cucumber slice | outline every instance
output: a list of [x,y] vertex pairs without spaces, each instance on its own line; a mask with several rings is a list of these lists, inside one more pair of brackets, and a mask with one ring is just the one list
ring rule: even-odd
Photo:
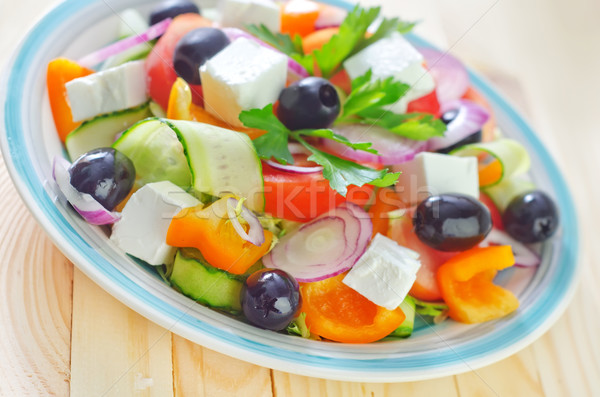
[[168,180],[185,190],[189,189],[192,180],[190,171],[183,147],[176,133],[161,119],[149,118],[132,126],[113,144],[113,148],[120,151],[131,159],[136,169],[136,183],[140,186],[153,182]]
[[482,189],[492,200],[500,212],[503,213],[506,208],[512,200],[515,197],[525,192],[535,190],[536,186],[533,182],[519,178],[508,178],[510,179],[505,179],[496,185]]
[[109,114],[101,115],[83,123],[66,137],[65,145],[71,160],[74,160],[83,154],[93,149],[104,147],[110,147],[113,143],[117,134],[127,129],[135,123],[145,118],[150,116],[149,104],[146,103],[137,107],[114,112]]
[[178,289],[185,295],[204,305],[234,314],[241,314],[241,309],[240,296],[243,283],[239,276],[235,276],[225,271],[215,268],[196,258],[186,255],[187,250],[178,250],[170,277],[171,284]]
[[399,327],[388,336],[393,337],[398,337],[405,338],[410,337],[412,333],[414,328],[415,314],[415,302],[413,298],[408,295],[400,305],[400,307],[406,316],[405,319]]
[[264,212],[264,189],[261,162],[249,137],[245,134],[203,123],[175,120],[163,120],[175,130],[184,148],[192,174],[192,186],[197,193],[203,193],[215,196],[222,196],[226,194],[232,194],[248,199],[245,203],[249,209],[259,212]]
[[523,145],[515,140],[504,138],[489,142],[465,145],[450,152],[451,155],[464,156],[476,156],[486,153],[495,159],[499,161],[501,168],[501,173],[498,179],[488,184],[480,185],[480,187],[489,187],[501,182],[501,181],[526,172],[530,169],[531,160],[527,151]]

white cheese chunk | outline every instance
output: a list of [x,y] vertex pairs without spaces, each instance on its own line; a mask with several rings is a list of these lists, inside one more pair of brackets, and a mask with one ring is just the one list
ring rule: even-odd
[[280,32],[280,6],[271,0],[224,0],[221,5],[221,25],[225,27],[233,27],[245,29],[247,25],[259,25],[263,24],[270,30],[276,32]]
[[396,113],[405,113],[408,103],[432,92],[435,87],[434,79],[423,66],[423,56],[399,33],[395,32],[390,36],[377,41],[346,60],[344,66],[350,78],[354,79],[363,75],[371,68],[373,80],[382,79],[393,77],[397,80],[411,86],[410,91],[395,104],[389,105],[388,109]]
[[170,264],[173,260],[176,249],[166,244],[166,236],[172,218],[184,208],[198,206],[200,202],[179,187],[168,181],[146,184],[133,194],[123,209],[121,219],[114,224],[110,240],[128,254],[143,260],[152,265]]
[[256,108],[261,108],[277,100],[281,91],[285,86],[287,74],[287,57],[275,51],[261,46],[255,42],[244,38],[239,38],[201,66],[201,76],[205,107],[209,112],[233,126],[243,126],[238,117],[241,111]]
[[140,60],[125,63],[125,64],[70,81],[65,84],[74,121],[80,121],[90,119],[96,116],[138,106],[147,101],[144,61]]
[[427,152],[416,154],[413,160],[393,167],[394,172],[401,172],[396,188],[402,200],[409,204],[415,204],[430,196],[448,193],[456,193],[468,195],[478,199],[479,195],[478,163],[476,157],[463,157]]
[[367,250],[359,259],[343,280],[344,283],[374,303],[389,310],[394,310],[402,303],[416,279],[416,274],[421,265],[418,259],[419,254],[405,247],[399,245],[394,241],[378,233],[370,244]]

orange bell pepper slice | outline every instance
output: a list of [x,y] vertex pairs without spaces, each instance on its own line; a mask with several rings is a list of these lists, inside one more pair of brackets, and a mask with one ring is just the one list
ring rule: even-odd
[[388,188],[380,188],[376,193],[374,202],[369,209],[368,213],[372,221],[373,227],[372,238],[378,233],[387,236],[389,228],[389,213],[399,209],[406,208],[406,204],[401,199],[394,189]]
[[303,37],[315,31],[315,23],[318,19],[321,8],[317,3],[307,0],[292,0],[282,6],[281,17],[281,33],[285,33],[289,34],[293,37],[297,34]]
[[264,231],[265,241],[262,245],[258,246],[244,240],[235,230],[227,215],[227,196],[205,208],[201,206],[184,209],[177,216],[173,218],[169,227],[166,240],[167,244],[176,247],[193,247],[198,249],[209,264],[215,267],[237,275],[243,274],[263,256],[267,253],[271,246],[273,235],[268,229]]
[[177,120],[184,120],[201,122],[223,128],[233,130],[247,134],[251,139],[255,139],[266,133],[266,131],[257,129],[232,126],[222,120],[215,117],[202,107],[197,105],[192,102],[192,92],[190,87],[184,79],[178,77],[173,85],[171,89],[167,111],[167,118]]
[[71,60],[64,58],[58,58],[53,60],[48,64],[46,80],[51,110],[55,124],[60,140],[64,143],[67,135],[81,124],[81,122],[74,122],[70,105],[68,99],[66,87],[66,83],[72,80],[92,74],[94,71],[84,67]]
[[489,247],[476,247],[461,253],[447,261],[438,269],[437,276],[438,283],[444,300],[449,307],[449,316],[454,320],[465,323],[479,323],[499,318],[509,314],[518,308],[519,302],[515,295],[510,291],[494,284],[493,280],[497,272],[513,265],[515,261],[512,250],[510,246],[493,246]]
[[406,317],[400,308],[391,311],[375,304],[351,288],[341,282],[347,273],[343,273],[339,275],[315,282],[307,283],[301,283],[300,288],[303,303],[301,311],[306,314],[305,320],[310,332],[330,340],[345,343],[367,343],[376,341],[388,335],[398,327]]

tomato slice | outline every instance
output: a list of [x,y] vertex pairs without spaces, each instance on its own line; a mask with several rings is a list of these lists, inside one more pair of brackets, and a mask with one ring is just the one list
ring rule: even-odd
[[[363,206],[370,202],[373,192],[373,186],[369,185],[358,186],[349,186],[347,196],[345,198],[329,187],[329,181],[324,178],[321,172],[307,173],[294,173],[276,169],[263,161],[263,169],[265,200],[265,212],[279,218],[300,222],[307,222],[347,201]],[[302,166],[302,161],[296,161],[296,165]]]
[[408,103],[407,108],[407,113],[411,113],[415,112],[432,114],[436,117],[440,117],[440,105],[437,98],[437,94],[434,89],[432,92],[420,98],[414,100]]
[[409,248],[419,253],[420,257],[421,266],[417,273],[415,282],[409,293],[418,299],[426,301],[438,301],[442,300],[442,295],[436,279],[436,274],[439,267],[448,260],[457,254],[439,251],[432,248],[421,242],[413,231],[412,214],[390,220],[390,227],[388,231],[388,237],[392,239],[401,245]]
[[397,328],[404,321],[405,316],[400,308],[391,311],[375,304],[351,288],[342,283],[346,273],[316,282],[301,284],[300,289],[302,300],[302,310],[306,315],[305,321],[311,332],[330,340],[346,343],[367,343],[376,341],[385,337]]
[[[204,18],[197,14],[189,13],[180,15],[173,19],[166,32],[158,41],[152,51],[148,56],[145,64],[147,77],[147,86],[149,94],[153,100],[159,104],[163,109],[167,110],[172,85],[178,78],[173,66],[173,55],[178,41],[187,33],[193,29],[212,26],[212,22]],[[202,89],[201,85],[192,85],[190,86],[195,103],[202,104]]]
[[499,210],[495,204],[489,196],[484,193],[480,193],[479,200],[490,210],[493,227],[500,230],[504,230],[504,224],[503,226],[502,216]]

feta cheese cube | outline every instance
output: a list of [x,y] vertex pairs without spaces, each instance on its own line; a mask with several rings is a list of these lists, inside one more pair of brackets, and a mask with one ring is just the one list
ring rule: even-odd
[[415,204],[430,196],[448,193],[456,193],[468,195],[478,199],[479,195],[478,163],[476,157],[461,157],[438,153],[424,152],[416,155],[413,160],[393,167],[394,172],[401,172],[396,188],[402,200],[409,204]]
[[146,184],[133,194],[123,209],[121,219],[114,224],[110,240],[127,253],[145,261],[152,265],[170,264],[173,260],[176,249],[166,244],[166,236],[172,218],[179,213],[182,209],[199,205],[199,201],[171,182],[167,181]]
[[423,56],[399,33],[395,32],[390,36],[377,41],[346,60],[344,66],[350,78],[354,79],[363,75],[371,68],[373,80],[384,79],[392,77],[412,87],[397,103],[388,106],[388,109],[396,113],[405,113],[409,102],[432,92],[435,87],[434,79],[423,66]]
[[281,91],[285,86],[287,74],[287,57],[275,51],[261,46],[255,42],[245,38],[238,38],[206,63],[200,68],[205,107],[209,112],[233,126],[243,126],[239,119],[240,112],[254,108],[261,108],[277,100]]
[[389,310],[394,310],[402,303],[416,279],[416,274],[421,265],[418,259],[419,254],[405,247],[399,245],[394,241],[378,233],[370,244],[367,250],[343,279],[343,283],[347,285],[374,303]]
[[138,106],[147,101],[144,61],[140,60],[125,63],[125,64],[70,81],[65,84],[74,122],[93,118],[95,116]]
[[247,25],[259,25],[263,24],[270,30],[276,32],[280,32],[280,8],[273,0],[224,0],[221,5],[221,25],[225,27],[233,27],[245,29]]

